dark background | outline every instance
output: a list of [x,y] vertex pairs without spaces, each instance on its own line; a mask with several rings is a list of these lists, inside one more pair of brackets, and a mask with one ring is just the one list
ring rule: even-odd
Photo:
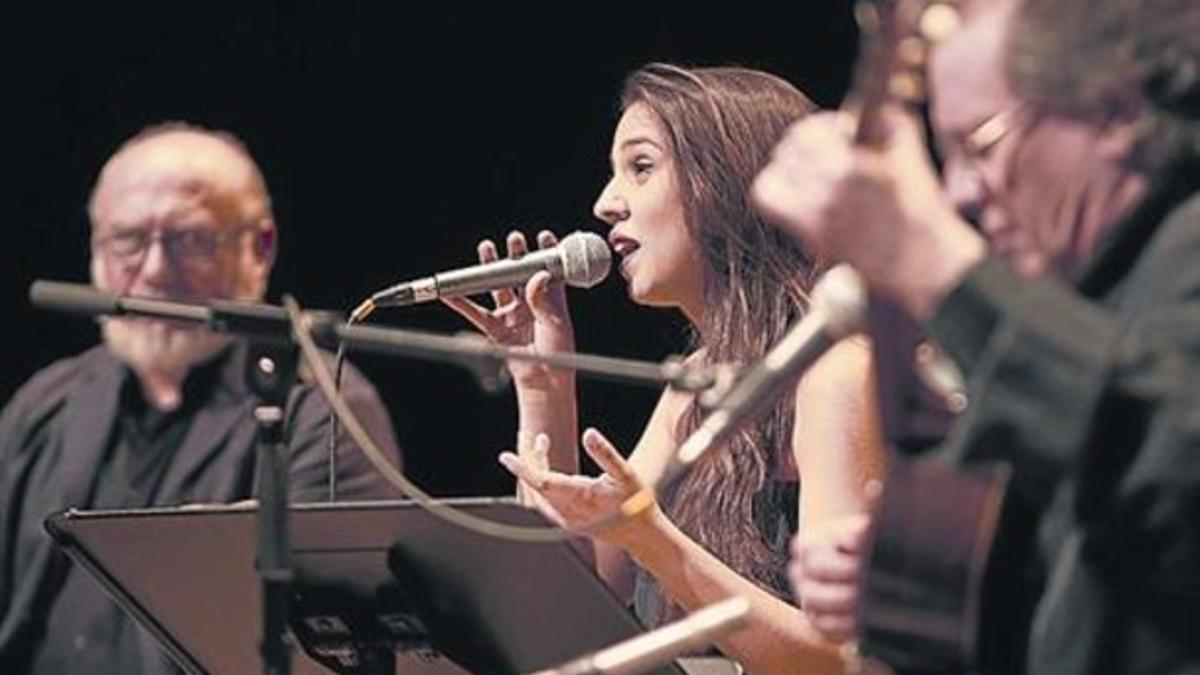
[[[84,204],[99,167],[121,141],[149,123],[178,119],[232,131],[244,139],[263,168],[274,199],[281,245],[269,298],[292,292],[305,306],[345,309],[387,283],[471,263],[475,242],[483,236],[501,237],[511,229],[605,230],[590,214],[592,201],[607,178],[607,156],[620,83],[627,72],[648,61],[759,67],[786,77],[823,105],[836,105],[847,84],[856,40],[847,3],[835,0],[771,10],[726,2],[719,11],[651,5],[623,8],[607,3],[551,10],[470,7],[452,2],[414,10],[395,3],[173,4],[126,7],[51,4],[10,22],[4,66],[9,122],[5,136],[8,205],[0,263],[7,357],[0,372],[0,397],[6,399],[35,369],[94,344],[97,332],[89,322],[34,311],[25,298],[32,279],[87,280],[88,230]],[[354,360],[372,377],[392,410],[411,476],[437,494],[496,494],[511,485],[493,456],[513,439],[515,415],[513,395],[485,396],[467,373],[453,367],[359,355]],[[684,348],[684,327],[671,312],[639,308],[628,301],[618,274],[595,290],[571,293],[580,350],[656,360]],[[581,420],[605,430],[626,452],[632,448],[658,394],[655,390],[581,380]],[[380,313],[379,320],[398,326],[452,333],[465,325],[440,305]]]

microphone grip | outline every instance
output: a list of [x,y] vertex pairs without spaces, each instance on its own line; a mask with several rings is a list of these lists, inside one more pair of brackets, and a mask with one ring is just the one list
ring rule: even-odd
[[539,270],[548,270],[557,281],[563,279],[563,267],[559,253],[555,248],[530,253],[519,259],[503,259],[484,264],[446,272],[394,285],[373,294],[371,300],[377,307],[397,307],[429,302],[445,297],[468,296],[487,292],[502,288],[522,286]]
[[528,253],[520,259],[503,259],[494,261],[485,265],[440,273],[435,276],[437,297],[468,296],[503,288],[524,286],[528,279],[541,270],[549,271],[556,279],[562,279],[563,273],[559,252],[555,249],[550,249]]
[[29,288],[29,299],[32,305],[40,308],[88,316],[115,314],[121,312],[117,294],[99,290],[90,285],[43,280],[35,280]]

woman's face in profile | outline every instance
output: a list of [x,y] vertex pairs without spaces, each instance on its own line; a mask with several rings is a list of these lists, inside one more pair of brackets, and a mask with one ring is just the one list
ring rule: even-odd
[[630,297],[640,304],[681,307],[691,317],[702,308],[703,282],[702,257],[686,226],[676,167],[669,140],[666,136],[656,115],[642,103],[634,103],[622,115],[614,134],[611,153],[612,176],[593,206],[596,217],[610,225],[609,241],[620,258],[620,271],[627,281]]

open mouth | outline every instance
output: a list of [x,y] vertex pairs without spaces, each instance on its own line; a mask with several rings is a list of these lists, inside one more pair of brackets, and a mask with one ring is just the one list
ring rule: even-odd
[[632,240],[626,239],[617,239],[613,244],[614,251],[620,256],[625,257],[631,254],[639,248],[638,244]]
[[614,244],[613,249],[621,258],[620,269],[622,274],[627,277],[629,274],[629,269],[636,252],[639,248],[639,245],[631,240],[619,240]]
[[615,252],[624,259],[629,257],[639,248],[639,244],[634,240],[623,236],[610,234],[609,241],[610,245]]

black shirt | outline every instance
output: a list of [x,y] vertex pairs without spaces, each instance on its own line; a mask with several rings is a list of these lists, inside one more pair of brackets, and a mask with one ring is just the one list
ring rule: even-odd
[[[154,503],[164,469],[190,427],[196,407],[209,398],[223,360],[222,356],[192,371],[184,383],[181,407],[164,412],[146,402],[138,379],[128,370],[121,388],[119,412],[89,507],[103,510],[144,508]],[[46,639],[36,651],[31,666],[31,675],[53,675],[70,671],[95,675],[121,675],[138,672],[140,629],[106,594],[95,579],[68,562],[66,576],[47,620]]]
[[[173,506],[193,502],[230,502],[254,497],[255,424],[252,413],[257,400],[245,384],[246,347],[238,341],[206,366],[197,367],[186,381],[180,409],[164,414],[147,407],[133,374],[103,346],[44,368],[22,387],[0,414],[0,671],[5,675],[64,673],[120,673],[127,675],[176,672],[152,638],[121,612],[83,569],[75,569],[51,541],[42,524],[47,515],[70,508],[87,509]],[[290,497],[295,502],[324,500],[328,478],[328,405],[313,388],[302,382],[292,388],[284,409]],[[399,455],[389,415],[371,384],[356,370],[347,369],[342,393],[395,463]],[[348,438],[340,437],[337,454],[339,496],[348,499],[379,498],[393,495]],[[196,584],[221,583],[220,579],[199,579]]]

